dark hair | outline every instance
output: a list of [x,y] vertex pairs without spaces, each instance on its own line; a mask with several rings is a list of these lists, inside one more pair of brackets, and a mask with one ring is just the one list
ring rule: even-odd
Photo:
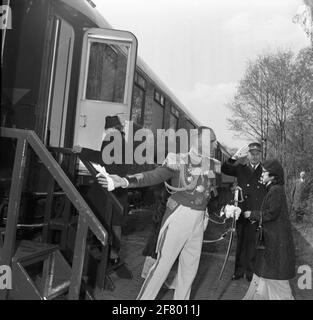
[[284,185],[284,171],[282,166],[280,162],[276,159],[269,159],[264,162],[262,166],[263,166],[264,170],[268,172],[269,174],[269,176],[274,176],[273,183]]

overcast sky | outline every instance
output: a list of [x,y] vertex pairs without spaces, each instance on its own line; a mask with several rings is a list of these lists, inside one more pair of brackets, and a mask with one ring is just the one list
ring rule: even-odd
[[300,49],[309,45],[309,40],[300,27],[292,22],[292,18],[297,12],[303,0],[93,0],[97,8],[114,28],[128,30],[134,33],[138,39],[140,56],[156,73],[202,124],[212,127],[216,133],[219,140],[230,147],[239,147],[245,142],[233,137],[233,133],[227,128],[226,118],[230,116],[225,104],[231,100],[235,93],[237,83],[242,78],[247,61],[254,58],[259,54],[280,49],[290,49],[296,52]]

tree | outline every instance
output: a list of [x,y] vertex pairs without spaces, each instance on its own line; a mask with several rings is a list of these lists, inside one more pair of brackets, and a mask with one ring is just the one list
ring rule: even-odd
[[292,99],[292,113],[288,121],[288,130],[289,142],[288,140],[289,151],[293,153],[294,157],[293,166],[294,170],[302,170],[305,168],[309,168],[312,166],[311,161],[313,157],[313,50],[309,48],[305,48],[298,53],[293,66],[292,77],[293,88]]
[[281,51],[274,54],[270,53],[262,55],[253,61],[249,62],[244,76],[239,83],[236,94],[233,99],[228,105],[231,111],[231,116],[228,120],[231,130],[238,134],[258,140],[263,143],[263,159],[268,156],[278,158],[282,163],[285,169],[287,184],[287,191],[290,190],[291,183],[301,170],[310,172],[313,180],[313,59],[313,48],[304,48],[296,56],[290,51]]
[[230,129],[238,133],[262,142],[263,148],[263,158],[265,158],[270,150],[281,160],[284,158],[286,147],[286,123],[290,108],[290,93],[292,86],[290,78],[291,72],[291,66],[293,54],[290,51],[286,52],[279,52],[276,54],[268,54],[260,56],[254,61],[250,61],[244,76],[240,83],[233,101],[228,105],[232,112],[232,118],[227,119],[230,125]]

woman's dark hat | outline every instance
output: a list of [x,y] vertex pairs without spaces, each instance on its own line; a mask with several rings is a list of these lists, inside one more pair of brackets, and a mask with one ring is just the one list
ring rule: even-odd
[[115,128],[119,129],[123,127],[121,122],[118,116],[107,116],[105,119],[105,130],[109,129],[110,128]]
[[277,177],[277,183],[280,184],[284,184],[284,171],[282,166],[280,162],[276,159],[271,159],[273,160],[266,160],[262,165],[265,170],[269,172],[269,174]]
[[251,151],[255,150],[260,152],[262,151],[261,144],[256,142],[252,142],[254,143],[250,143],[248,146],[250,152]]

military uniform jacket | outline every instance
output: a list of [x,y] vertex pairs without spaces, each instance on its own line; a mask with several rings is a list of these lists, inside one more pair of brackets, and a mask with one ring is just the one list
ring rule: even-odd
[[196,183],[191,190],[181,191],[174,192],[169,198],[167,205],[170,209],[174,210],[179,205],[187,206],[195,210],[206,211],[207,203],[212,187],[212,183],[211,179],[214,179],[214,172],[213,172],[211,163],[207,165],[203,165],[203,163],[195,164],[192,163],[188,154],[178,155],[184,160],[184,164],[181,170],[173,170],[170,165],[164,164],[153,170],[137,174],[131,176],[127,176],[129,183],[129,188],[145,187],[147,186],[156,185],[171,179],[173,186],[178,187],[182,186],[182,179],[185,179],[186,184],[190,184],[197,179]]
[[220,170],[225,174],[236,177],[239,185],[243,191],[244,202],[239,205],[243,211],[250,210],[248,211],[259,210],[266,193],[266,189],[264,185],[259,182],[262,172],[262,168],[260,164],[258,166],[254,171],[250,164],[243,165],[241,164],[234,166],[235,160],[230,158],[228,161],[224,162]]

